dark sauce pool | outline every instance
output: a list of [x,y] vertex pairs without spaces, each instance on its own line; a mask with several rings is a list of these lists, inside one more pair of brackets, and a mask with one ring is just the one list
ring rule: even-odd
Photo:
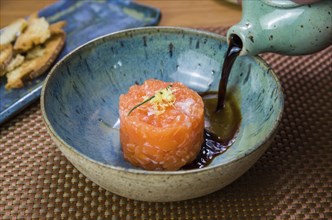
[[182,169],[189,169],[202,168],[210,164],[215,157],[225,152],[234,142],[240,127],[242,118],[239,106],[233,94],[226,94],[228,79],[234,62],[240,53],[242,48],[242,42],[238,36],[235,35],[231,36],[229,46],[224,61],[218,92],[212,92],[201,94],[204,102],[205,110],[205,121],[204,140],[200,151],[196,159],[189,164],[185,165]]
[[205,108],[205,121],[204,140],[200,151],[196,159],[189,164],[185,165],[182,169],[189,169],[202,168],[210,164],[215,157],[225,152],[234,142],[238,133],[241,123],[242,118],[240,109],[236,99],[233,94],[227,94],[225,102],[224,107],[219,111],[214,110],[218,100],[217,92],[211,92],[209,93],[201,94],[204,102]]

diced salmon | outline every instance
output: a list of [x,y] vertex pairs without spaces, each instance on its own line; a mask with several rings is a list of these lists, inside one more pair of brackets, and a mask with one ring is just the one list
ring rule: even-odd
[[[120,96],[119,106],[120,122],[120,139],[125,159],[134,165],[141,167],[147,170],[177,170],[194,160],[200,150],[203,141],[204,123],[204,105],[202,99],[197,93],[178,82],[173,83],[165,82],[158,80],[151,79],[146,81],[141,85],[134,85],[129,89],[128,93]],[[172,85],[171,90],[176,99],[171,105],[167,106],[162,113],[156,111],[152,101],[147,102],[130,112],[135,106],[152,96],[157,92],[168,87]]]

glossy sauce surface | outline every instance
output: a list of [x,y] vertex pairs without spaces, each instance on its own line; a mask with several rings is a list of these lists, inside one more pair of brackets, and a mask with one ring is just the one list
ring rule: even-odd
[[215,108],[218,100],[217,95],[217,91],[213,93],[202,94],[202,96],[205,106],[205,123],[204,140],[202,144],[201,150],[195,160],[189,164],[183,167],[183,169],[189,169],[202,168],[208,165],[212,162],[213,158],[223,153],[233,144],[235,140],[241,124],[241,112],[235,96],[229,93],[226,98],[224,107],[220,111],[216,111]]

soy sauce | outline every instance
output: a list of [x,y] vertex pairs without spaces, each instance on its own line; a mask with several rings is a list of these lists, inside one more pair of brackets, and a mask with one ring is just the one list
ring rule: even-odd
[[205,121],[204,140],[200,151],[196,159],[189,164],[185,165],[182,169],[187,169],[202,168],[210,164],[215,157],[225,152],[234,142],[240,127],[242,116],[238,105],[233,94],[226,94],[228,79],[234,62],[240,53],[242,48],[242,41],[237,35],[231,35],[229,46],[224,60],[218,92],[212,92],[201,94],[204,102],[205,110]]
[[228,49],[225,56],[224,63],[222,69],[221,78],[219,84],[218,96],[218,100],[216,108],[216,111],[219,111],[224,107],[225,103],[226,94],[228,79],[234,62],[240,53],[242,49],[242,42],[240,38],[236,35],[231,35],[230,37],[230,41]]
[[225,152],[234,142],[238,133],[241,123],[242,118],[240,109],[237,100],[233,94],[227,94],[225,101],[224,106],[221,110],[217,111],[216,112],[215,107],[218,101],[218,92],[209,92],[201,95],[203,99],[205,108],[205,119],[204,140],[202,144],[201,149],[198,155],[194,161],[189,164],[184,166],[183,169],[187,169],[202,168],[210,164],[213,158]]

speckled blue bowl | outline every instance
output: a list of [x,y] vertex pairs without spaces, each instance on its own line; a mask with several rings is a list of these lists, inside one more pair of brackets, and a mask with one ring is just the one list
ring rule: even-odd
[[281,118],[283,107],[283,96],[281,87],[274,73],[259,57],[241,57],[236,60],[229,82],[229,90],[234,93],[239,102],[243,117],[239,134],[233,146],[223,154],[219,156],[206,168],[183,171],[146,171],[132,166],[123,159],[119,139],[118,101],[120,94],[126,93],[129,87],[150,78],[155,78],[167,81],[180,81],[196,91],[202,92],[210,90],[217,90],[221,67],[227,47],[224,37],[211,33],[190,29],[167,27],[133,29],[104,36],[86,44],[71,53],[54,66],[46,80],[42,92],[41,103],[43,115],[47,128],[55,143],[74,166],[95,183],[112,192],[133,199],[148,201],[178,201],[202,196],[220,189],[235,180],[253,165],[268,147],[272,140]]

